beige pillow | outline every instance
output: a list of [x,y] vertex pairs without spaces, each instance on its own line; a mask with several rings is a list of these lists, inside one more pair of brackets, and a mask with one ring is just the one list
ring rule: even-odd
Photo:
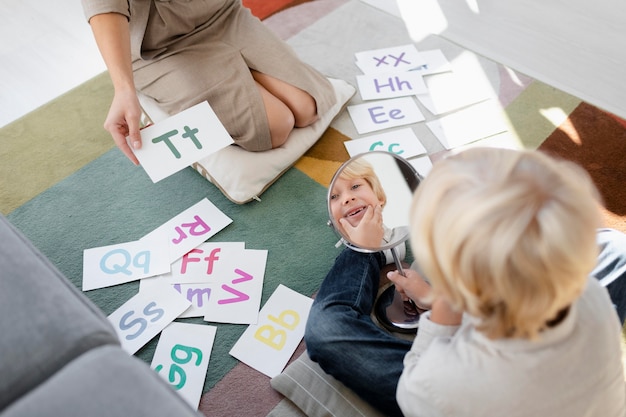
[[[298,160],[322,135],[347,102],[356,92],[355,88],[344,80],[328,78],[335,91],[337,100],[336,104],[314,124],[305,128],[294,129],[288,139],[285,145],[278,148],[262,152],[248,152],[235,145],[228,146],[191,165],[204,177],[218,187],[227,198],[237,204],[244,204],[254,199],[258,200],[260,195]],[[150,122],[155,123],[168,117],[166,113],[160,109],[155,101],[139,92],[139,99],[144,112]]]
[[310,359],[306,350],[299,358],[294,361],[279,375],[271,379],[271,385],[274,389],[282,394],[302,410],[309,417],[347,416],[384,417],[384,415],[359,397],[351,390],[321,369],[318,364]]

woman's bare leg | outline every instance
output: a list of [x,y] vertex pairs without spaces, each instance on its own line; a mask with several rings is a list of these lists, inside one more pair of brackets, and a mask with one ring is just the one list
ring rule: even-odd
[[256,84],[262,98],[265,108],[269,125],[272,145],[272,149],[278,147],[284,144],[294,127],[295,123],[294,115],[288,106],[267,90],[264,86],[257,82]]
[[311,95],[304,91],[280,80],[251,69],[252,77],[271,94],[287,106],[292,113],[295,121],[294,127],[305,127],[310,125],[317,121],[319,117],[317,111],[315,100]]

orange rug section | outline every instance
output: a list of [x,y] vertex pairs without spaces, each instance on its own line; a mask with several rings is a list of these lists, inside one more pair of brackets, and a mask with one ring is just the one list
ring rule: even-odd
[[626,159],[626,121],[586,103],[581,103],[569,116],[567,120],[546,139],[539,149],[573,161],[584,167],[590,174],[601,194],[606,208],[605,213],[606,226],[626,232]]
[[266,0],[242,0],[243,6],[250,9],[253,15],[262,20],[282,10],[312,0],[274,0],[270,1]]

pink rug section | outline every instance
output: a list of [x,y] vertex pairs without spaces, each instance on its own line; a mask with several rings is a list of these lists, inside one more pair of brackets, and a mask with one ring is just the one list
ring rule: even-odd
[[[270,378],[240,362],[225,377],[208,392],[201,397],[199,411],[207,416],[234,417],[262,417],[267,415],[284,397],[270,386]],[[301,342],[289,362],[290,363],[299,357],[305,350],[304,342]]]
[[309,26],[313,23],[336,9],[347,2],[349,0],[315,0],[289,8],[271,16],[264,20],[264,23],[278,35],[281,39],[286,40],[292,37]]

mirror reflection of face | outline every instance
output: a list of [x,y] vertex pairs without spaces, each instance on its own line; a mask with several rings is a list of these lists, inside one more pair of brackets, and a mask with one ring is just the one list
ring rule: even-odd
[[352,227],[356,227],[360,222],[363,217],[368,206],[376,207],[378,205],[382,205],[386,202],[379,199],[367,180],[363,178],[359,178],[349,179],[341,176],[336,179],[333,185],[330,196],[330,204],[331,214],[337,225],[340,225],[339,219],[343,218],[347,220]]

